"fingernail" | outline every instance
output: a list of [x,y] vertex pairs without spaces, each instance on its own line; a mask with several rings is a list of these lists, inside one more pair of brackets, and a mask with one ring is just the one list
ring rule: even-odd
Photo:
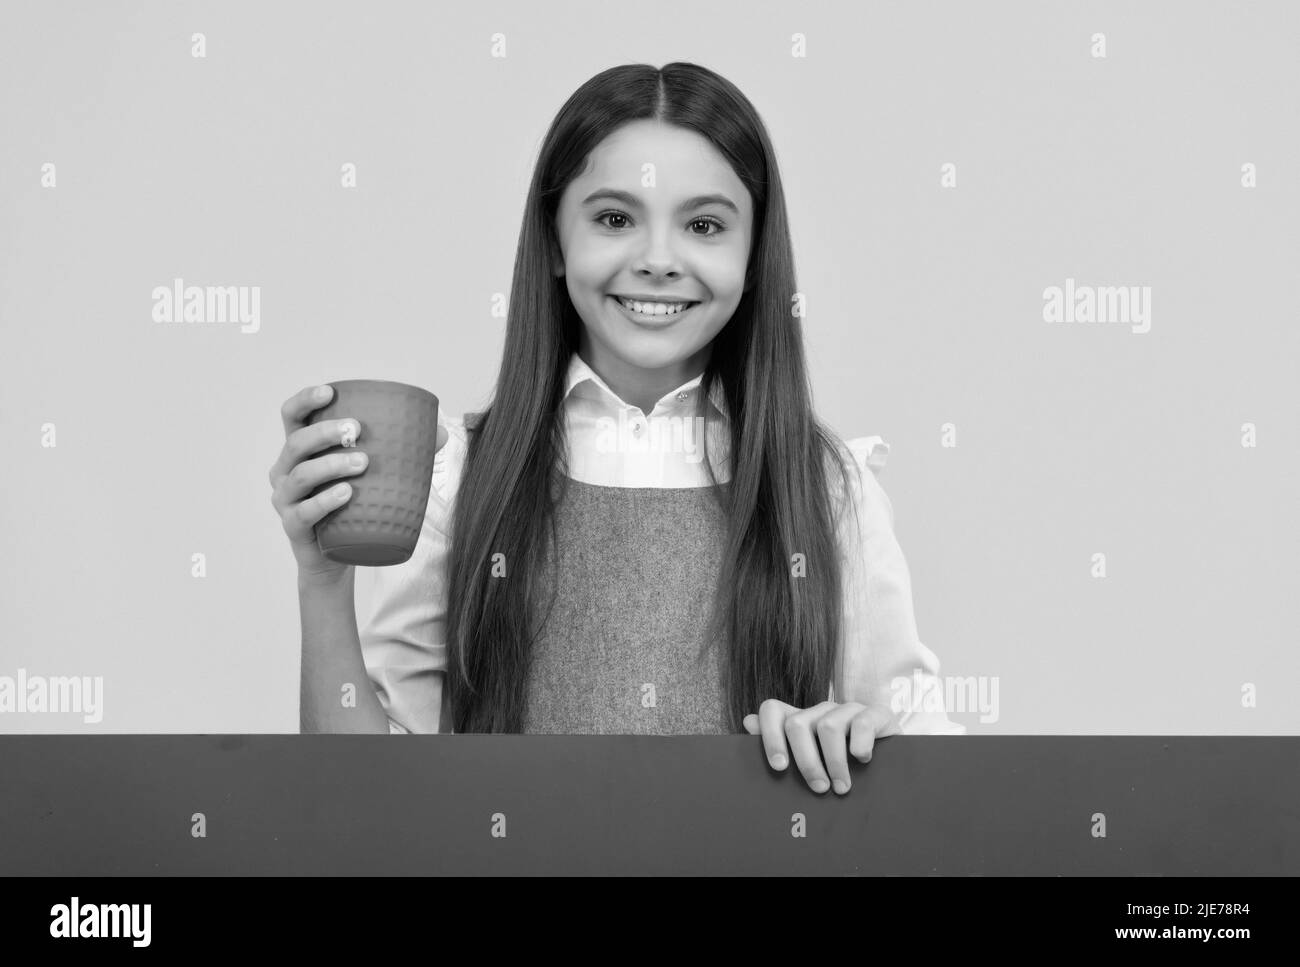
[[367,458],[365,454],[358,452],[350,456],[349,460],[351,467],[359,469],[365,466]]
[[836,780],[833,785],[835,792],[842,795],[848,792],[849,784],[842,780]]
[[771,759],[771,764],[774,769],[784,769],[787,764],[786,756],[778,754],[773,756]]
[[811,788],[817,793],[824,793],[829,787],[829,783],[823,779],[819,779],[814,781],[810,784]]
[[326,386],[317,387],[316,394],[316,398],[323,400],[328,398],[331,392],[330,387]]

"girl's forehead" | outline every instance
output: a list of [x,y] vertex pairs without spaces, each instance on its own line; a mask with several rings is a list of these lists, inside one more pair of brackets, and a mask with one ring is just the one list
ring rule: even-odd
[[708,140],[694,131],[660,124],[642,135],[633,135],[622,129],[609,136],[590,152],[583,167],[564,193],[576,204],[600,189],[620,191],[649,201],[653,198],[683,198],[714,194],[728,196],[743,208],[749,200],[743,184],[726,160]]

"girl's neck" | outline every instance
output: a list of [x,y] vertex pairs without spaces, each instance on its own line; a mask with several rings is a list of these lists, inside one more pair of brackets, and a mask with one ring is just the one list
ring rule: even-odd
[[657,369],[646,369],[629,365],[615,357],[594,350],[584,335],[578,351],[579,355],[624,402],[640,408],[647,417],[662,397],[704,372],[709,356],[709,345],[694,355],[675,364]]

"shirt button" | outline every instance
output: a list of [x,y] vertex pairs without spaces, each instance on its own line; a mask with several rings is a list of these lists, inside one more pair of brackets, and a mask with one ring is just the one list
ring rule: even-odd
[[678,393],[677,398],[678,402],[683,402],[687,401],[689,397],[689,393],[684,391]]
[[641,426],[639,423],[633,423],[632,428],[633,433],[639,433]]

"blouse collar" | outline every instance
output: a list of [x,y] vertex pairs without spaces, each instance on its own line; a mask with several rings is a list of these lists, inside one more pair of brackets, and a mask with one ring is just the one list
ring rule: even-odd
[[[623,406],[630,405],[615,393],[608,385],[575,351],[571,356],[565,379],[564,398],[575,395],[591,398],[607,397],[607,401]],[[664,396],[657,402],[651,415],[667,415],[690,410],[692,398],[702,383],[705,374],[701,373]],[[709,399],[715,411],[723,417],[727,416],[725,393],[720,380],[716,380]]]

